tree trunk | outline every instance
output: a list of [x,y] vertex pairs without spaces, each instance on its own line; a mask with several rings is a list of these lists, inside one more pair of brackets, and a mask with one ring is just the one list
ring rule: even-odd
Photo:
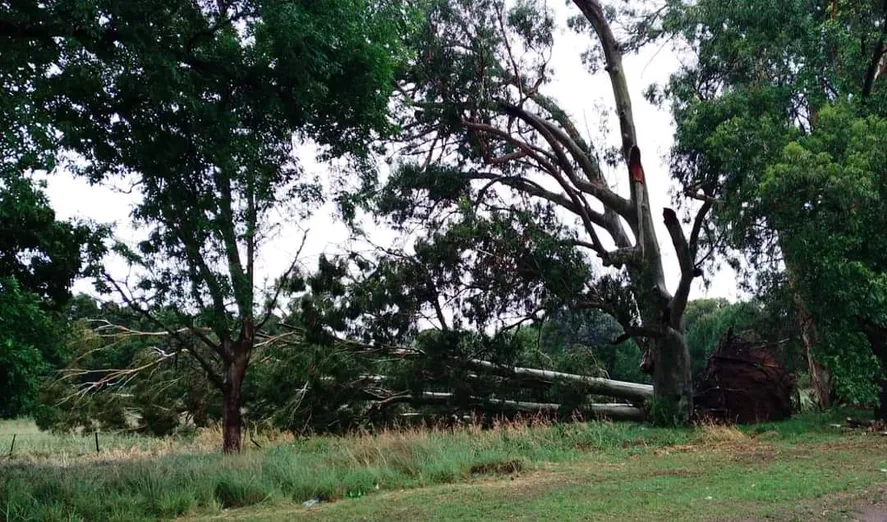
[[[887,379],[880,377],[878,378],[879,386],[879,402],[875,409],[874,415],[876,420],[883,421],[887,421]],[[883,361],[881,364],[882,370],[886,367]]]
[[652,371],[654,398],[651,416],[654,422],[670,424],[675,423],[679,424],[689,422],[692,414],[692,377],[689,351],[685,334],[671,327],[667,327],[664,337],[653,339]]
[[[601,404],[587,404],[576,408],[577,412],[597,418],[604,418],[612,420],[642,421],[646,419],[646,415],[643,409],[629,404],[613,403]],[[484,406],[506,410],[529,412],[558,412],[564,406],[556,403],[542,403],[496,398],[468,397],[477,406]],[[384,403],[389,404],[397,402],[420,403],[449,403],[455,399],[455,394],[447,392],[423,392],[416,395],[404,394],[396,395],[384,400]]]
[[227,366],[223,393],[223,453],[239,453],[241,449],[242,435],[242,416],[241,412],[242,404],[242,386],[247,366],[248,358],[239,355]]
[[492,362],[476,359],[468,359],[465,363],[478,370],[485,370],[509,376],[522,377],[531,377],[542,380],[553,381],[560,379],[583,384],[590,393],[642,402],[647,399],[653,398],[653,387],[641,384],[567,373],[529,368],[503,366]]
[[805,358],[807,362],[808,371],[819,407],[824,410],[829,408],[831,404],[831,380],[828,370],[815,359],[814,348],[819,341],[819,337],[814,318],[809,312],[797,286],[795,273],[790,262],[786,258],[786,273],[790,289],[797,313],[802,340]]
[[870,344],[873,353],[879,361],[881,370],[876,378],[879,385],[879,403],[874,412],[876,420],[887,420],[887,381],[884,377],[887,372],[887,329],[870,323],[864,326],[865,334]]

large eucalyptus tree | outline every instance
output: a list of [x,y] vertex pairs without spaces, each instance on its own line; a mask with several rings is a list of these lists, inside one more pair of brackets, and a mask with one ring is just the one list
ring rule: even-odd
[[[590,142],[565,108],[544,93],[554,74],[550,65],[555,29],[552,14],[539,3],[528,1],[509,3],[498,0],[441,0],[433,2],[418,43],[417,59],[400,85],[406,160],[401,163],[380,193],[376,209],[401,228],[419,224],[425,232],[416,239],[416,259],[422,267],[420,285],[440,323],[447,325],[441,304],[450,304],[457,322],[471,321],[484,328],[492,315],[521,313],[538,317],[542,310],[562,305],[603,310],[617,318],[626,337],[636,337],[649,348],[645,366],[653,374],[655,415],[687,420],[692,404],[690,368],[683,316],[693,280],[701,274],[696,250],[710,203],[703,203],[687,235],[674,211],[651,208],[622,55],[636,42],[627,35],[621,41],[612,27],[614,13],[596,0],[575,0],[575,25],[594,37],[588,59],[598,56],[609,77],[621,144],[612,154]],[[668,288],[660,243],[654,224],[663,218],[680,265],[679,283],[673,291]],[[619,166],[629,191],[622,195],[605,179],[605,160]],[[594,269],[595,256],[607,270]]]

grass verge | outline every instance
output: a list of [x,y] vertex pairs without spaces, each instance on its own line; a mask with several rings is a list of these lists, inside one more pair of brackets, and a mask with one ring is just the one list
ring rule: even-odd
[[[558,514],[568,518],[578,509],[585,513],[630,513],[637,501],[619,503],[618,498],[642,497],[680,506],[691,505],[696,493],[675,494],[669,488],[687,492],[708,483],[714,498],[731,488],[735,478],[760,477],[751,491],[786,496],[774,487],[797,475],[813,485],[816,467],[851,464],[860,460],[860,452],[884,450],[874,437],[844,436],[829,426],[834,417],[810,415],[789,422],[741,431],[730,428],[664,429],[632,424],[594,422],[544,426],[504,424],[488,431],[472,426],[457,430],[408,430],[344,437],[312,437],[234,456],[189,451],[195,442],[183,442],[179,452],[169,440],[170,451],[157,453],[153,458],[129,458],[123,450],[104,459],[84,456],[82,461],[24,454],[0,463],[0,520],[157,520],[182,516],[245,516],[268,520],[301,516],[338,519],[359,518],[434,518],[433,513],[421,510],[442,504],[436,496],[442,492],[447,496],[445,518],[472,518],[470,512],[459,511],[462,502],[478,517],[500,505],[507,511],[518,500],[539,499],[527,514]],[[843,488],[865,487],[887,477],[879,469],[887,465],[875,458],[870,465],[842,482],[829,479],[821,489],[801,489],[807,494],[828,494],[833,486]],[[840,448],[833,460],[821,461],[819,448],[809,455],[809,462],[791,452],[816,447]],[[300,502],[312,498],[353,500],[323,505],[319,510],[304,510]],[[403,511],[390,511],[388,490],[409,499]],[[783,458],[767,460],[766,455],[795,455],[800,469],[790,467]],[[755,449],[736,462],[730,456],[738,447]],[[509,474],[515,481],[488,481],[490,476]],[[761,451],[766,467],[760,468],[756,451]],[[496,493],[485,484],[504,484]],[[834,446],[849,442],[847,450]],[[469,482],[467,486],[439,486]]]

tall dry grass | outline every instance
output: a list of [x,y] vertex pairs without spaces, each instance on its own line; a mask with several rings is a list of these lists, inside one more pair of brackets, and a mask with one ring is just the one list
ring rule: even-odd
[[[597,453],[608,459],[675,445],[732,443],[762,432],[776,432],[789,441],[823,436],[816,426],[829,426],[823,416],[741,430],[720,426],[693,428],[654,428],[638,424],[601,422],[553,424],[537,419],[503,422],[485,428],[475,421],[456,427],[403,428],[336,436],[297,437],[273,431],[251,430],[246,434],[243,455],[220,455],[221,433],[218,428],[204,429],[191,438],[148,439],[134,436],[105,436],[106,448],[99,457],[82,452],[68,439],[54,441],[63,448],[59,454],[40,453],[53,444],[51,434],[36,451],[22,447],[22,453],[0,463],[0,520],[165,520],[190,512],[208,513],[253,504],[358,497],[378,491],[468,480],[489,473],[512,473],[548,462],[587,458]],[[7,440],[8,431],[0,431],[0,446]]]

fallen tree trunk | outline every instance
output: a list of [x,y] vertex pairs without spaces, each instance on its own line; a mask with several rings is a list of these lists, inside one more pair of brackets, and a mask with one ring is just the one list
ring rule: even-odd
[[513,377],[530,377],[547,381],[553,381],[559,379],[579,383],[585,386],[589,393],[638,401],[644,401],[653,398],[653,386],[628,382],[553,371],[519,367],[510,367],[478,359],[468,359],[466,364],[477,370],[485,370]]
[[[648,385],[553,371],[528,368],[507,366],[479,359],[462,359],[452,358],[453,362],[457,364],[465,364],[479,371],[488,371],[508,377],[527,377],[537,380],[550,382],[559,379],[579,383],[585,386],[590,394],[626,399],[636,402],[642,402],[653,399],[653,385]],[[422,351],[410,348],[396,347],[388,347],[381,349],[361,342],[339,339],[335,340],[356,355],[373,356],[383,354],[400,358],[407,358],[420,357],[424,355]],[[283,325],[295,331],[300,329],[287,325]]]
[[[575,410],[584,415],[615,420],[643,421],[647,417],[643,409],[628,404],[612,403],[608,404],[591,404],[580,407]],[[469,400],[473,406],[492,407],[508,410],[532,413],[541,412],[555,413],[562,409],[562,405],[555,403],[541,403],[506,399],[477,397],[471,396]],[[381,400],[376,404],[407,403],[417,403],[428,404],[449,403],[455,398],[454,394],[447,392],[422,392],[421,395],[403,394],[393,395]]]

